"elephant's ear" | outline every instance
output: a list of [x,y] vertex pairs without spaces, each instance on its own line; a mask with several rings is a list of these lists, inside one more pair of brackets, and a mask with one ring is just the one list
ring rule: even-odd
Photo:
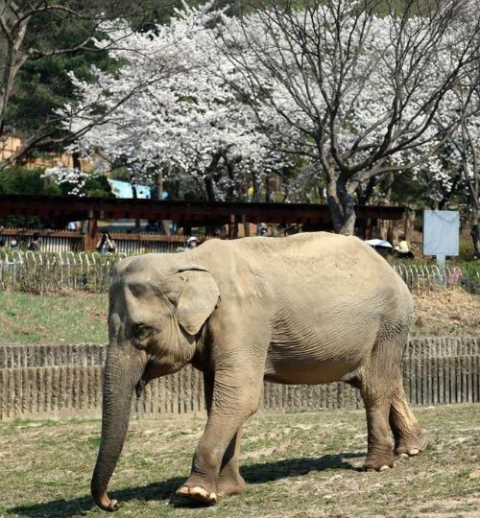
[[184,281],[184,286],[177,301],[176,312],[178,322],[187,333],[193,336],[197,334],[205,322],[214,310],[219,300],[220,294],[217,284],[210,272],[204,269],[196,267],[182,269],[179,274]]

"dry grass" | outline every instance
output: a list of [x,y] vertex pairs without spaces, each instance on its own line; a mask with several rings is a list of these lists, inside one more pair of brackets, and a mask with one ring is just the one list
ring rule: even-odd
[[431,291],[419,291],[414,293],[415,305],[415,315],[414,324],[411,331],[412,336],[478,336],[480,332],[480,296],[471,294],[460,288],[444,290],[439,288]]
[[[107,294],[93,294],[81,292],[71,292],[71,294],[42,296],[12,292],[0,292],[0,344],[40,343],[45,344],[80,343],[107,343],[107,328],[106,323],[108,299]],[[446,290],[442,289],[414,293],[416,305],[415,321],[412,330],[412,336],[478,336],[480,328],[480,296],[471,294],[459,288]]]
[[[365,418],[363,412],[348,411],[256,416],[247,423],[243,439],[242,472],[249,486],[245,495],[225,499],[212,509],[187,506],[172,495],[188,474],[191,456],[204,425],[203,418],[134,422],[119,465],[111,483],[112,494],[123,503],[117,517],[235,518],[320,517],[400,517],[471,518],[480,517],[480,428],[478,404],[416,409],[417,416],[432,438],[431,446],[421,456],[398,462],[395,469],[380,473],[366,473],[361,470],[366,448]],[[0,462],[2,477],[0,481],[0,515],[9,518],[62,518],[106,516],[103,512],[93,507],[88,493],[89,483],[98,445],[99,421],[0,423]]]

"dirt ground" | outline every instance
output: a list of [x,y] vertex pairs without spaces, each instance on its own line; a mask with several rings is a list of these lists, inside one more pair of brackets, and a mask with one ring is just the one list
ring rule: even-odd
[[413,293],[415,304],[415,315],[414,322],[411,332],[411,336],[480,336],[480,296],[469,293],[460,288],[444,289],[439,288],[431,291],[417,291]]
[[[248,484],[247,494],[223,499],[213,508],[192,507],[175,497],[175,491],[188,475],[192,455],[204,425],[204,417],[158,421],[136,421],[132,423],[122,457],[110,485],[111,494],[122,503],[116,517],[234,518],[375,517],[404,518],[480,518],[480,405],[458,405],[415,409],[418,419],[430,435],[431,445],[418,457],[398,461],[394,469],[379,473],[367,473],[361,470],[366,450],[366,429],[364,412],[346,411],[254,416],[245,426],[242,450],[242,473]],[[107,516],[93,506],[89,494],[89,483],[98,448],[100,421],[35,422],[21,421],[0,424],[0,516],[8,518],[66,518]]]

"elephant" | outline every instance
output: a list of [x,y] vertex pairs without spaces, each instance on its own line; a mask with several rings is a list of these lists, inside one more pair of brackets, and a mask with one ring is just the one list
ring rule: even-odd
[[177,491],[177,495],[209,505],[215,504],[220,497],[244,492],[247,486],[239,471],[239,459],[242,425],[258,409],[264,380],[287,384],[318,384],[343,381],[359,389],[365,406],[368,432],[365,470],[383,470],[394,466],[396,456],[413,456],[425,449],[428,440],[407,403],[403,386],[401,365],[413,312],[413,299],[406,285],[386,261],[359,238],[316,232],[278,238],[258,236],[229,241],[213,239],[190,251],[179,254],[148,254],[122,259],[115,268],[109,295],[109,340],[104,376],[101,441],[91,484],[91,493],[96,504],[105,511],[117,510],[117,501],[108,496],[107,487],[121,452],[127,431],[132,398],[152,379],[176,372],[188,364],[203,372],[208,423],[194,453],[190,476]]

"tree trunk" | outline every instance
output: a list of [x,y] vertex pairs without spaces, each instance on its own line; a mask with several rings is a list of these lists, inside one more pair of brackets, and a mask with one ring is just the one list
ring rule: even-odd
[[251,236],[250,227],[250,223],[246,221],[245,220],[245,216],[242,216],[244,229],[244,233],[245,237],[249,237]]
[[132,396],[135,388],[143,373],[143,366],[139,354],[137,359],[121,353],[117,347],[109,349],[106,363],[103,388],[103,405],[101,443],[91,483],[91,493],[95,502],[101,509],[109,511],[115,510],[118,503],[107,496],[107,487],[116,465],[123,446],[128,427]]
[[207,201],[211,202],[215,202],[217,200],[216,199],[213,180],[211,176],[207,176],[205,179],[205,188]]
[[74,169],[78,171],[80,171],[82,170],[80,156],[78,152],[74,152],[72,155],[72,164]]
[[[133,199],[137,199],[137,192],[135,184],[133,183],[133,179],[131,179],[131,183],[132,189]],[[135,230],[136,232],[140,232],[140,220],[139,218],[135,218]]]
[[455,176],[449,189],[443,192],[442,198],[438,203],[438,210],[446,210],[447,205],[454,194],[456,193],[459,182],[461,178],[462,173],[460,169]]
[[366,206],[373,194],[377,181],[377,177],[372,177],[368,182],[365,188],[359,187],[358,192],[358,206]]
[[[378,220],[378,225],[380,237],[381,239],[386,240],[393,244],[394,241],[394,229],[395,225],[393,220]],[[391,202],[391,198],[393,189],[394,177],[394,172],[389,172],[386,176],[386,181],[385,194],[383,200],[379,203],[385,206],[389,206]]]
[[[463,171],[465,180],[468,186],[471,215],[471,234],[474,251],[474,259],[480,259],[480,232],[479,228],[480,192],[480,164],[477,150],[472,140],[465,123],[463,121],[462,126],[462,131],[463,147],[461,151]],[[470,145],[473,157],[473,165],[471,173],[466,154],[467,145]]]
[[[156,188],[157,200],[162,201],[164,192],[163,186],[164,182],[163,172],[161,169],[156,175]],[[164,232],[167,236],[171,234],[171,229],[172,225],[170,220],[163,220],[160,222]]]
[[207,201],[211,202],[215,202],[216,198],[214,184],[214,174],[216,173],[223,151],[219,149],[213,156],[211,162],[207,168],[206,168],[204,181]]
[[332,181],[330,176],[327,185],[327,200],[332,220],[334,231],[339,234],[348,235],[354,235],[356,216],[353,196],[349,191],[346,184],[340,178]]
[[[474,251],[473,254],[475,260],[480,260],[480,240],[479,217],[479,213],[480,209],[479,198],[478,179],[477,179],[474,179],[470,186],[471,214],[471,233],[473,247]],[[476,180],[476,184],[474,184],[475,181]]]
[[27,17],[19,26],[16,31],[12,33],[12,39],[9,43],[5,38],[5,50],[3,58],[3,76],[1,81],[0,100],[0,126],[3,132],[6,108],[11,94],[15,78],[21,67],[25,62],[27,58],[27,53],[20,50],[24,40],[29,19]]
[[157,173],[156,178],[156,184],[157,200],[163,200],[163,171],[161,170]]
[[414,209],[409,208],[408,207],[406,215],[405,213],[404,228],[404,233],[407,243],[411,243],[413,235],[416,214]]

